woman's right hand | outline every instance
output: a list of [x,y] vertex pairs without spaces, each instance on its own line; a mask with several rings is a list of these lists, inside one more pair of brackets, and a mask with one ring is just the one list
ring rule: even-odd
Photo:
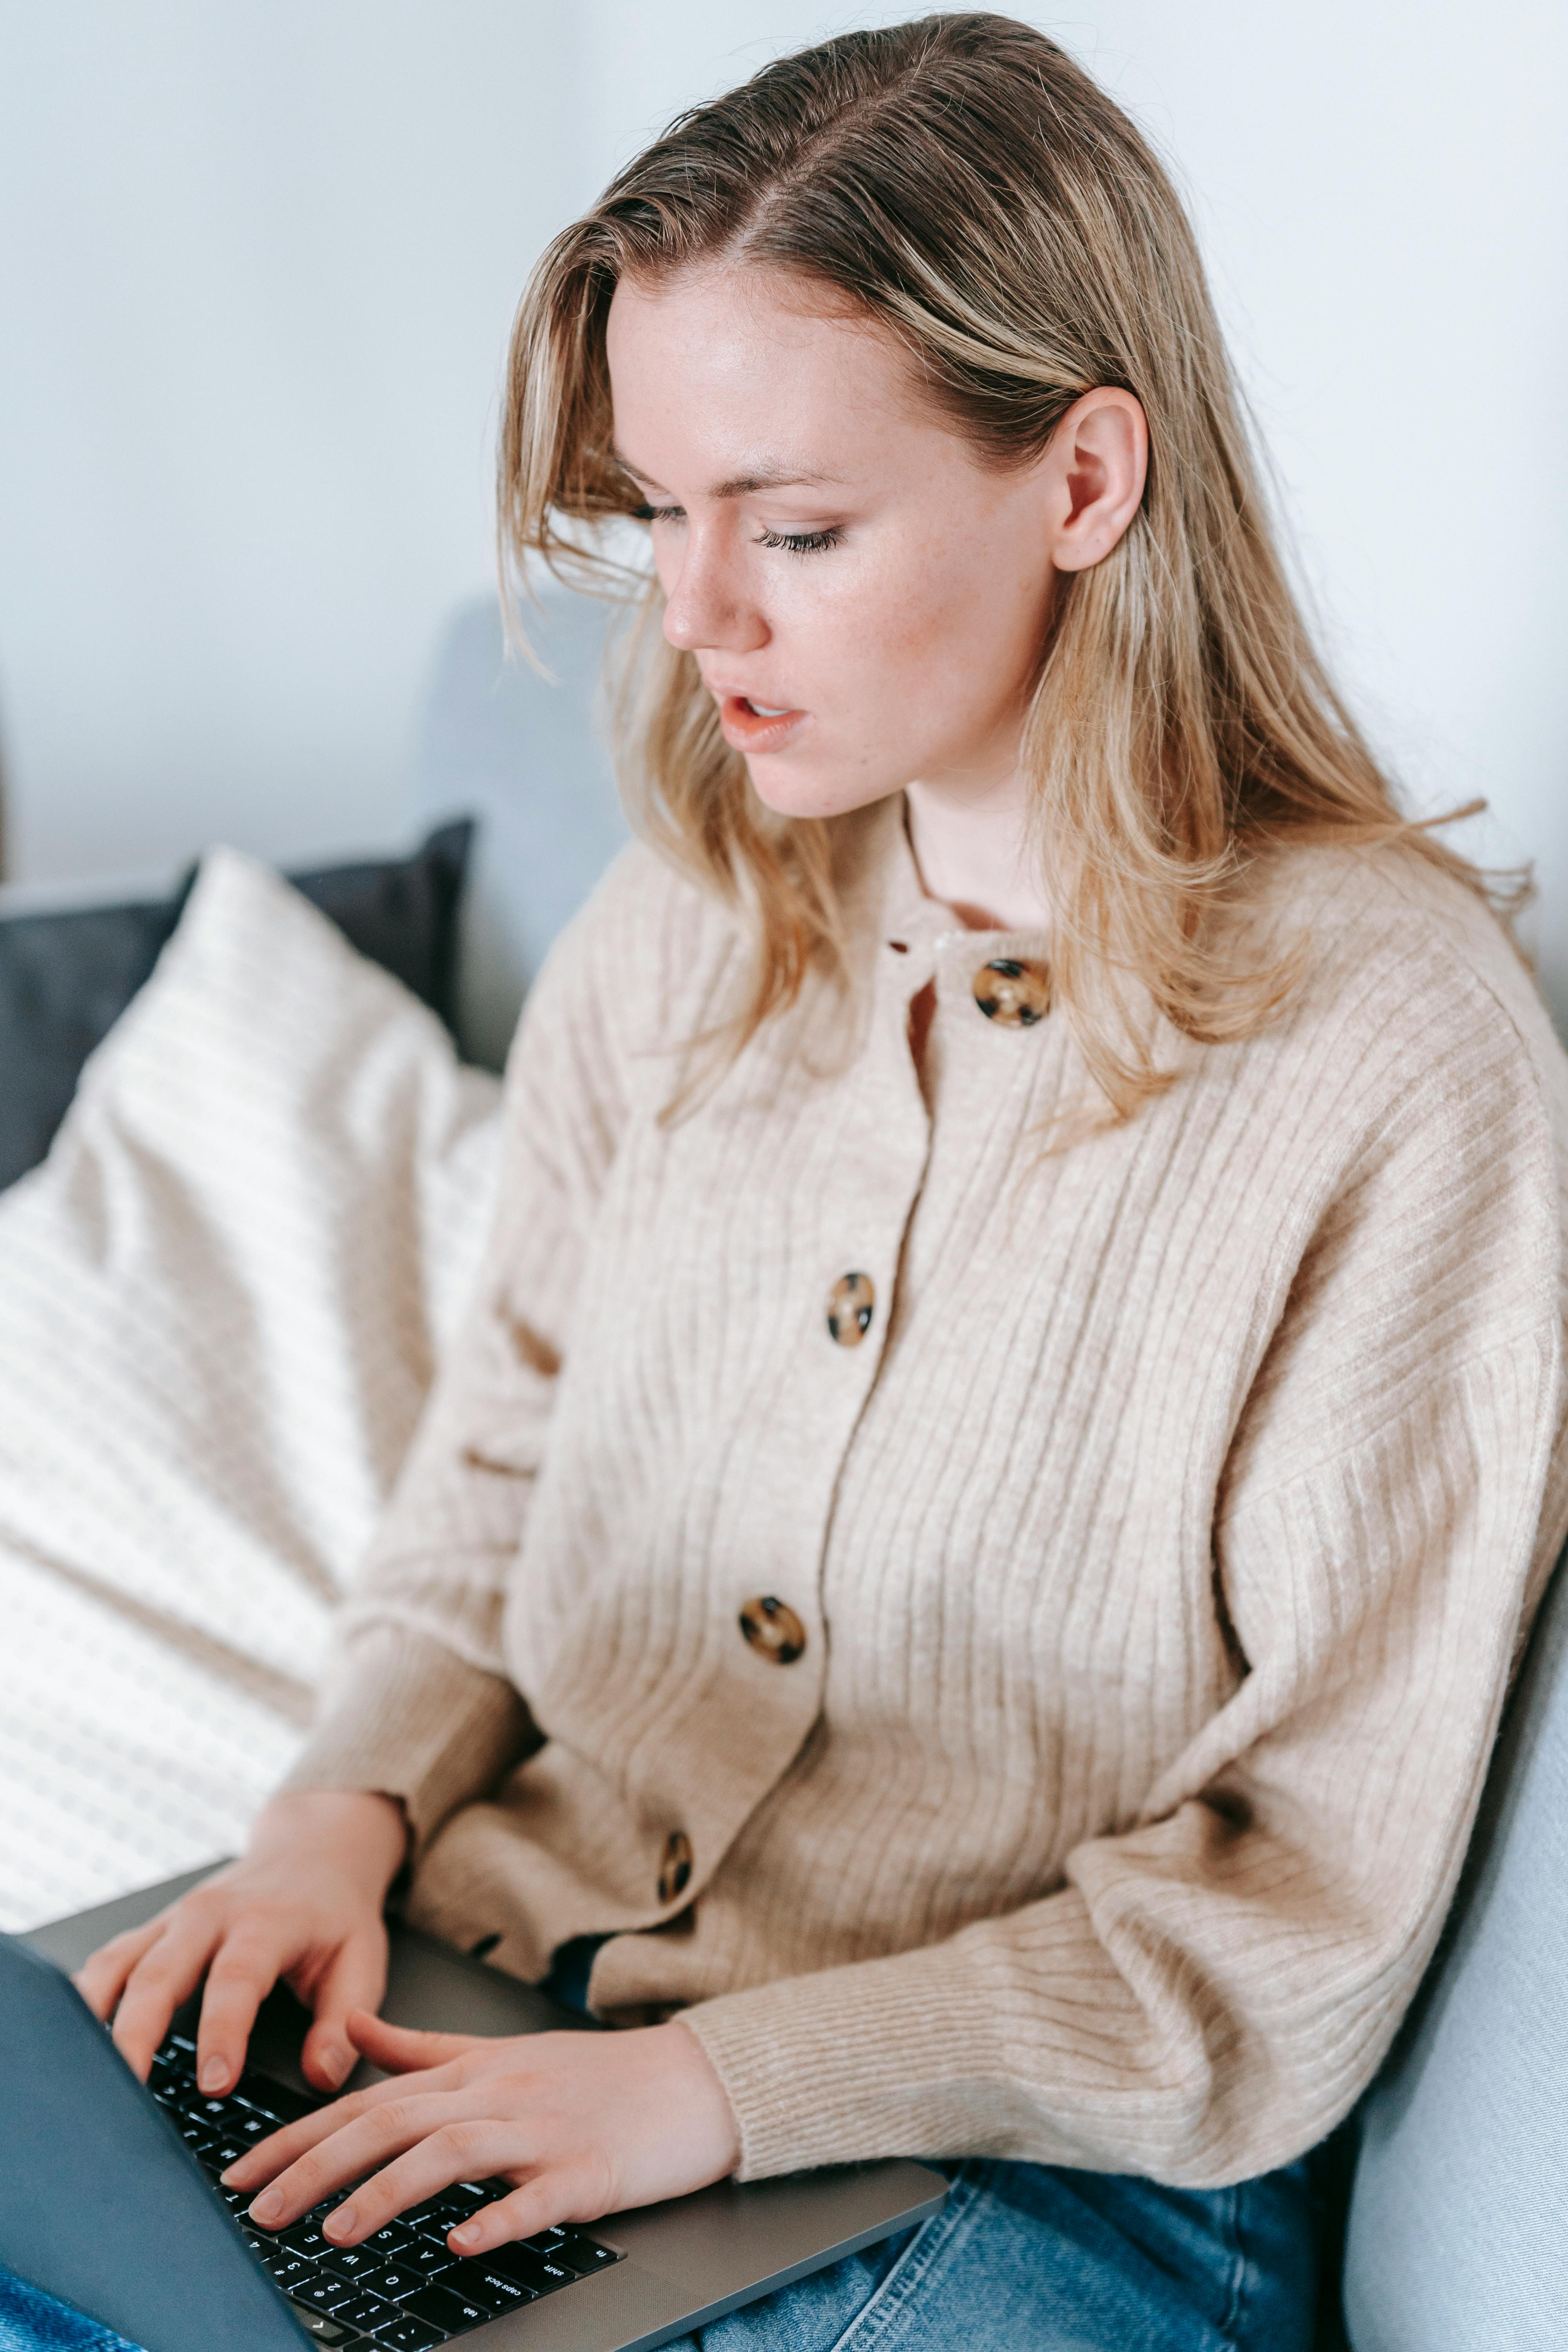
[[407,1829],[401,1805],[383,1794],[306,1790],[275,1797],[257,1819],[247,1855],[212,1876],[145,1925],[113,1938],[89,1959],[74,1981],[99,2019],[113,2021],[113,2040],[142,2081],[178,2008],[205,1978],[197,2040],[197,2078],[202,2091],[221,2096],[238,2080],[258,2006],[276,1982],[283,1979],[315,2016],[300,2053],[306,2077],[322,2091],[337,2091],[358,2058],[344,2028],[351,2011],[377,2011],[385,1989],[388,1948],[382,1906],[407,1850]]

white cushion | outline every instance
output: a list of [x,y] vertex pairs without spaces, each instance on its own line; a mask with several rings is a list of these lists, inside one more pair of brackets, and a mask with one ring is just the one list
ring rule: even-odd
[[440,1024],[395,981],[362,959],[303,898],[264,867],[222,849],[212,854],[154,975],[90,1062],[48,1160],[0,1200],[0,1927],[21,1929],[231,1851],[255,1808],[289,1763],[307,1719],[329,1620],[390,1489],[439,1353],[461,1311],[490,1210],[498,1139],[496,1080],[460,1066]]

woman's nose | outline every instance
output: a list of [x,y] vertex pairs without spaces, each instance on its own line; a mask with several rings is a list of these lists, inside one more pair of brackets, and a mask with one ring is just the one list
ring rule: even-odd
[[742,652],[757,650],[769,640],[768,625],[748,596],[737,568],[726,562],[722,551],[703,543],[702,534],[690,531],[681,551],[679,572],[673,581],[667,577],[663,627],[667,641],[681,651],[719,650]]

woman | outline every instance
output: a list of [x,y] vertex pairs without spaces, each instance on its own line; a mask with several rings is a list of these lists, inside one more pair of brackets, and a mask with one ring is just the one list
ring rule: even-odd
[[[313,1740],[240,1864],[89,1965],[83,1988],[140,2069],[205,1969],[200,2080],[233,2082],[259,1997],[280,1974],[315,2008],[307,2069],[334,2089],[360,2051],[403,2078],[290,2129],[235,2169],[269,2227],[374,2171],[328,2230],[345,2244],[461,2176],[516,2182],[451,2240],[460,2252],[712,2181],[897,2152],[948,2161],[956,2190],[927,2228],[719,2323],[709,2345],[1306,2346],[1313,2327],[1307,2152],[1370,2082],[1432,1950],[1460,1862],[1512,1660],[1567,1519],[1562,1358],[1563,1057],[1471,869],[1407,822],[1312,656],[1275,552],[1192,234],[1139,133],[1056,47],[1006,18],[959,15],[826,43],[678,122],[544,257],[515,331],[501,479],[505,542],[590,583],[614,571],[597,527],[636,515],[653,554],[620,709],[643,832],[555,951],[531,997],[509,1073],[504,1200],[471,1324],[434,1400],[353,1609]],[[474,2045],[380,2025],[385,1895],[406,1867],[410,1916],[628,2029]]]

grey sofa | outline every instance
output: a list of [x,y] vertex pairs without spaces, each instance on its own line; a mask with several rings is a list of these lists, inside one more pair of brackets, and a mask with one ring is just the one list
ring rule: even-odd
[[[1461,1891],[1419,2000],[1376,2085],[1323,2157],[1325,2196],[1348,2209],[1341,2313],[1331,2280],[1319,2341],[1361,2352],[1551,2352],[1568,2344],[1568,1575],[1558,1571],[1504,1727]],[[461,1039],[471,1057],[499,1066],[528,982],[551,941],[626,835],[594,709],[605,614],[591,600],[552,596],[529,632],[557,681],[505,655],[495,607],[479,603],[458,614],[437,655],[419,749],[416,815],[421,824],[472,810],[481,826],[463,932],[458,991]]]

